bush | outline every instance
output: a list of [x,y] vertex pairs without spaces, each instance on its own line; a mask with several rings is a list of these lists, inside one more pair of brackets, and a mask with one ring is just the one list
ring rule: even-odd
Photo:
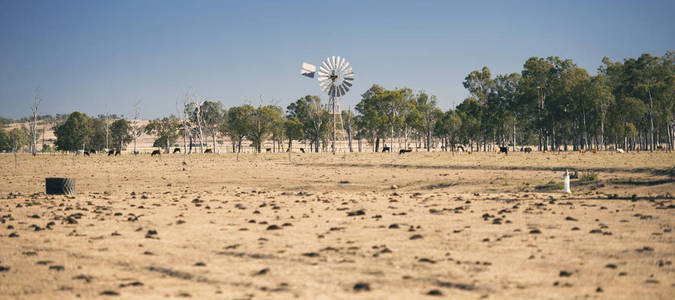
[[599,173],[590,171],[582,174],[581,181],[597,181],[598,179],[598,174]]

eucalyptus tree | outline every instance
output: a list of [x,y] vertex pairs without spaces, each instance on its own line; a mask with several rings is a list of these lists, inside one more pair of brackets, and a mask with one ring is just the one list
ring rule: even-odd
[[322,103],[320,97],[312,95],[307,95],[292,103],[287,108],[287,119],[296,118],[303,123],[303,129],[307,138],[314,149],[315,153],[319,151],[319,147],[320,141],[328,134],[328,123],[329,115],[325,107]]
[[155,136],[155,139],[153,143],[153,147],[165,147],[167,153],[171,152],[170,151],[170,146],[178,140],[179,136],[180,121],[175,115],[170,115],[169,117],[165,117],[160,119],[156,119],[149,122],[147,126],[145,126],[144,130],[146,134],[151,134]]
[[352,110],[348,109],[349,110],[343,110],[341,113],[344,129],[347,135],[349,151],[354,152],[352,143],[353,135],[356,125],[355,120],[355,116]]
[[201,115],[201,120],[203,124],[203,127],[207,135],[211,136],[213,145],[213,152],[215,153],[217,150],[217,136],[219,132],[219,126],[223,123],[224,117],[223,113],[222,104],[220,101],[216,102],[212,101],[204,101],[201,105],[199,112]]
[[249,104],[246,104],[241,106],[228,108],[227,117],[227,130],[233,143],[237,145],[236,153],[241,153],[241,146],[243,139],[251,130],[252,124],[251,119],[255,110],[253,106]]
[[118,119],[111,124],[110,129],[111,136],[113,144],[117,146],[118,150],[122,150],[123,147],[134,139],[135,132],[132,126],[124,119]]
[[[489,95],[493,93],[495,82],[491,77],[491,73],[488,67],[483,67],[480,71],[476,70],[469,73],[465,78],[462,85],[468,90],[470,94],[482,104],[487,104]],[[486,151],[487,149],[488,119],[481,119],[481,127],[483,150]]]
[[435,95],[430,96],[424,92],[419,92],[416,97],[415,101],[416,101],[415,105],[420,114],[422,122],[421,132],[423,132],[426,137],[425,142],[425,146],[427,151],[431,151],[432,141],[432,133],[435,126],[436,121],[442,116],[442,112],[437,106],[437,101]]
[[75,111],[69,115],[66,121],[56,127],[54,133],[56,137],[55,145],[59,151],[60,150],[74,151],[78,149],[89,142],[91,138],[92,128],[92,123],[90,118],[86,114]]
[[380,139],[386,137],[388,129],[392,126],[388,122],[391,118],[392,105],[387,103],[387,97],[391,96],[391,93],[387,91],[379,85],[375,84],[363,94],[360,102],[356,105],[355,109],[359,115],[356,122],[361,131],[360,135],[365,137],[370,143],[374,145],[374,152],[379,152]]
[[259,154],[262,150],[262,143],[270,134],[274,128],[279,123],[282,118],[282,112],[280,107],[271,105],[260,106],[252,111],[250,118],[250,125],[247,137],[253,142],[255,149]]
[[290,119],[285,119],[283,125],[286,136],[288,139],[288,145],[289,161],[291,161],[292,151],[292,144],[293,140],[301,140],[304,136],[303,123],[295,117]]
[[605,124],[609,108],[615,104],[615,97],[609,84],[606,75],[602,74],[591,77],[588,95],[589,99],[593,106],[594,111],[596,112],[599,123],[599,143],[596,143],[597,149],[604,149],[605,143]]

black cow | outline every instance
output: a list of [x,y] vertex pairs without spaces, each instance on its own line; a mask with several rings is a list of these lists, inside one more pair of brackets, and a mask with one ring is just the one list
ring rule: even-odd
[[412,152],[412,149],[400,149],[399,154],[400,155],[404,153],[407,153]]
[[85,151],[83,152],[84,156],[90,156],[90,153],[87,151]]
[[390,152],[390,147],[386,146],[385,145],[382,149],[382,152]]
[[175,148],[173,151],[174,155],[176,153],[181,153],[181,149],[179,148]]
[[463,152],[465,151],[464,147],[462,146],[458,146],[457,149],[458,151]]
[[95,149],[91,149],[90,151],[89,149],[89,153],[94,154],[96,154],[97,153]]
[[212,153],[212,149],[207,149],[203,152],[206,153]]
[[521,148],[521,152],[529,153],[532,152],[532,148],[530,147],[523,147],[525,148]]
[[114,155],[115,154],[115,150],[109,150],[108,152],[108,156]]
[[115,149],[114,155],[117,156],[121,155],[121,151],[122,150],[118,149],[116,151]]
[[157,155],[159,156],[161,152],[160,150],[153,150],[152,154],[151,152],[151,157]]
[[306,153],[305,152],[304,148],[300,148],[300,150],[302,153]]
[[508,147],[501,147],[500,145],[499,149],[499,153],[506,153],[504,154],[508,155]]

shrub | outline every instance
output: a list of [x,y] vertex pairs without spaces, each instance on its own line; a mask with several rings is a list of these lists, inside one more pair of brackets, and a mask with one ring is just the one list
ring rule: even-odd
[[596,172],[588,171],[590,172],[585,172],[582,174],[581,181],[597,181],[598,179],[598,173]]

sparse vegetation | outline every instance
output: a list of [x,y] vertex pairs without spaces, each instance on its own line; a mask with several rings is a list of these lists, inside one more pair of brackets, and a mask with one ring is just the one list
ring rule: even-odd
[[582,181],[597,181],[598,179],[598,172],[588,171],[587,172],[583,172],[583,173],[580,179]]

